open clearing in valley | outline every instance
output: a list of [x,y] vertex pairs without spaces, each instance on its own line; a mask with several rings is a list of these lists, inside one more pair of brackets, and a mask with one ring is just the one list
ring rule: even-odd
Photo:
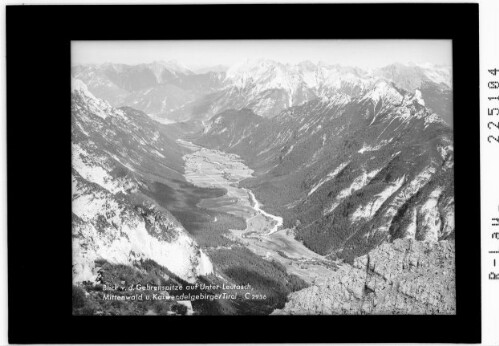
[[185,176],[188,182],[199,187],[210,188],[224,188],[228,193],[220,197],[203,199],[198,205],[199,207],[222,212],[226,212],[245,219],[247,226],[245,230],[230,230],[237,241],[258,255],[271,259],[275,259],[284,265],[290,273],[297,275],[309,283],[322,281],[334,268],[334,263],[310,250],[294,238],[292,229],[281,229],[282,218],[265,212],[250,190],[239,187],[239,182],[252,176],[253,170],[246,166],[237,155],[204,148],[182,140],[177,141],[193,152],[184,156],[185,166]]

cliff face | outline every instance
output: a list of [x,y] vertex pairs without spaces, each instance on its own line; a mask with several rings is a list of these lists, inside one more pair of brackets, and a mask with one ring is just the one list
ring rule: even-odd
[[421,242],[408,239],[399,239],[391,243],[385,243],[366,255],[356,259],[352,265],[342,264],[334,275],[308,288],[291,294],[288,301],[283,309],[274,311],[273,315],[358,314],[455,314],[455,270],[454,259],[455,249],[453,241]]

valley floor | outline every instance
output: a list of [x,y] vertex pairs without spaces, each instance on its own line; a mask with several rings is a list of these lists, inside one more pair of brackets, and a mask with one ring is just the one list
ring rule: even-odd
[[[252,192],[245,188],[239,187],[239,182],[252,176],[253,171],[243,163],[237,155],[225,153],[217,150],[207,149],[186,141],[178,140],[179,143],[193,152],[184,156],[185,164],[185,177],[187,181],[199,187],[206,188],[223,188],[228,192],[221,197],[203,199],[198,206],[211,210],[221,212],[226,212],[245,219],[247,227],[243,230],[231,230],[231,234],[234,240],[243,245],[257,255],[280,262],[290,274],[294,274],[309,283],[320,282],[333,273],[337,268],[335,263],[315,253],[294,238],[293,229],[282,229],[282,218],[268,213],[263,210]],[[217,222],[216,217],[212,222]]]

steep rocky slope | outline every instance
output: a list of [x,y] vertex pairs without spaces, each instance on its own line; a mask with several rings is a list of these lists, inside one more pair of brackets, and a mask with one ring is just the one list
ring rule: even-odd
[[316,284],[303,290],[291,294],[284,308],[274,311],[273,315],[361,314],[455,314],[455,284],[454,245],[453,241],[421,242],[408,239],[400,239],[392,243],[386,243],[364,256],[357,258],[352,265],[344,264],[331,276]]
[[286,227],[294,227],[298,238],[314,251],[323,254],[334,254],[349,261],[366,253],[383,242],[402,237],[410,237],[420,240],[439,240],[454,236],[453,159],[452,131],[439,116],[426,107],[419,89],[412,93],[380,78],[373,86],[355,98],[340,92],[326,99],[310,101],[300,106],[289,108],[271,119],[259,117],[250,110],[227,111],[214,116],[197,142],[203,145],[239,154],[256,170],[256,177],[245,182],[269,210],[284,217]]
[[[177,144],[170,135],[181,128],[167,128],[153,120],[144,113],[128,107],[116,108],[91,94],[85,84],[78,80],[73,80],[72,105],[73,259],[74,313],[86,315],[97,314],[178,314],[184,310],[179,304],[189,303],[190,311],[196,314],[268,314],[276,308],[283,306],[288,294],[306,286],[302,280],[287,273],[285,268],[278,263],[256,255],[229,237],[229,229],[245,229],[245,219],[223,212],[214,212],[198,206],[199,201],[225,195],[225,190],[197,187],[185,181],[182,156],[190,150]],[[102,286],[159,285],[183,285],[194,282],[207,284],[218,288],[180,292],[187,294],[238,294],[238,299],[199,300],[179,303],[174,300],[149,302],[107,301]],[[251,285],[247,292],[268,297],[260,300],[242,299],[246,291],[220,288],[223,285]],[[125,290],[119,292],[130,297],[139,292]],[[179,294],[173,288],[164,294]]]
[[[434,100],[433,94],[441,95],[452,88],[452,79],[450,69],[441,66],[423,65],[409,65],[395,64],[371,71],[366,71],[359,68],[306,61],[296,64],[286,64],[266,59],[243,61],[230,67],[226,72],[223,89],[215,96],[210,94],[204,101],[203,111],[205,117],[230,109],[237,109],[248,108],[258,115],[267,118],[274,117],[289,107],[302,105],[312,100],[319,99],[324,99],[337,94],[342,94],[351,97],[357,97],[364,94],[375,85],[380,78],[394,83],[400,87],[411,92],[420,89],[429,97]],[[431,105],[439,106],[436,102]],[[445,119],[449,120],[447,113]]]
[[151,120],[146,116],[129,109],[115,109],[106,102],[94,97],[80,80],[73,80],[72,105],[72,141],[73,167],[72,172],[73,192],[73,279],[75,283],[96,280],[98,273],[97,260],[104,260],[110,263],[132,265],[139,261],[150,259],[163,266],[182,279],[193,283],[199,275],[206,275],[212,272],[212,263],[178,221],[165,209],[160,207],[141,194],[140,188],[143,184],[141,170],[151,167],[173,169],[154,161],[163,161],[168,150],[168,139],[160,134]]
[[[203,126],[202,130],[187,139],[206,147],[237,154],[255,171],[254,176],[239,184],[253,191],[263,209],[284,219],[284,227],[307,247],[331,262],[344,262],[333,276],[293,295],[281,313],[345,313],[350,314],[421,313],[450,314],[455,312],[453,252],[454,224],[454,198],[452,112],[452,81],[449,69],[433,66],[407,66],[396,64],[372,71],[306,62],[294,65],[263,60],[235,65],[224,72],[199,75],[179,66],[162,63],[145,64],[137,66],[111,65],[77,67],[72,72],[88,81],[90,89],[116,105],[130,105],[150,114],[127,107],[119,109],[93,96],[83,84],[76,82],[73,92],[73,185],[75,257],[81,265],[74,268],[79,282],[95,275],[100,267],[91,265],[102,260],[135,267],[147,259],[165,268],[159,271],[189,282],[212,271],[216,274],[202,280],[212,283],[250,283],[272,299],[259,303],[239,301],[208,308],[211,313],[237,314],[242,313],[265,314],[283,305],[286,295],[305,286],[276,262],[259,257],[228,236],[228,229],[245,229],[244,220],[223,212],[209,211],[200,207],[200,200],[223,197],[224,190],[196,188],[184,180],[182,156],[187,150],[174,141]],[[189,119],[193,121],[165,127],[150,118],[157,119]]]

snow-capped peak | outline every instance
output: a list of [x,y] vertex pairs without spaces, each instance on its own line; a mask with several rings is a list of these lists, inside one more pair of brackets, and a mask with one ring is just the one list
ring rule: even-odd
[[166,61],[163,60],[159,61],[155,61],[151,64],[156,64],[160,65],[169,70],[175,72],[180,72],[184,74],[193,74],[193,73],[187,66],[180,62],[176,60],[172,60]]
[[443,84],[449,88],[452,88],[452,71],[450,67],[435,65],[428,66],[428,64],[425,65],[424,70],[426,77],[435,83],[439,84]]
[[82,81],[78,79],[72,77],[71,82],[72,93],[80,96],[84,101],[80,106],[85,108],[90,112],[98,116],[103,119],[105,119],[109,116],[117,116],[122,117],[124,116],[122,111],[118,109],[114,108],[106,101],[95,97],[88,89],[87,85]]
[[91,99],[95,101],[99,101],[104,102],[104,101],[98,99],[89,91],[87,86],[82,80],[75,78],[71,77],[71,89],[72,93],[79,93],[83,96],[89,99]]
[[299,75],[297,70],[290,66],[274,61],[267,59],[259,59],[257,60],[246,60],[234,65],[227,71],[226,80],[230,85],[241,89],[249,86],[253,87],[256,93],[272,89],[285,89],[289,94],[293,94],[298,87],[302,80]]
[[73,78],[72,76],[71,81],[71,90],[72,92],[79,91],[87,93],[89,93],[88,89],[85,83],[79,79]]
[[365,87],[367,76],[365,72],[359,69],[334,65],[328,65],[324,62],[315,64],[310,61],[303,61],[297,64],[285,64],[271,60],[265,59],[251,60],[247,59],[234,65],[227,71],[226,78],[226,82],[231,86],[242,89],[250,86],[254,88],[259,92],[272,89],[285,89],[289,94],[294,94],[302,88],[306,88],[316,92],[321,88],[332,89],[339,89],[345,85]]
[[378,79],[375,83],[373,87],[364,95],[363,99],[370,99],[377,103],[380,101],[389,102],[393,104],[397,104],[402,102],[403,97],[389,81],[382,79]]

